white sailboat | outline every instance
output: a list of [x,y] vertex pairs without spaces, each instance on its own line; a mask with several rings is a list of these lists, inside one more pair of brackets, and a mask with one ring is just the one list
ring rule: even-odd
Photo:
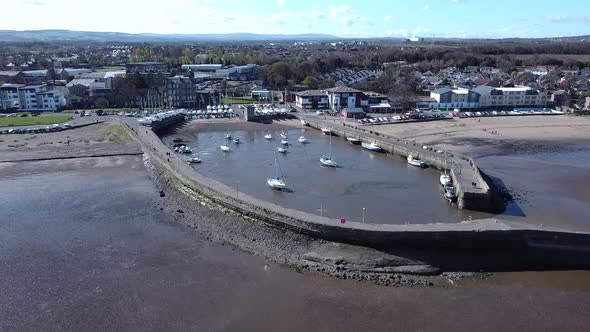
[[323,155],[320,159],[321,164],[325,166],[337,168],[335,167],[338,167],[338,163],[333,159],[332,158],[332,136],[330,136],[330,151],[329,155]]
[[382,149],[376,142],[368,143],[363,142],[361,145],[364,148],[371,151],[378,152],[382,151]]
[[287,149],[286,149],[282,147],[278,147],[277,150],[277,152],[284,154],[288,153],[287,152]]
[[408,164],[418,167],[422,168],[426,167],[426,163],[421,160],[417,157],[416,157],[411,154],[407,157]]
[[229,146],[225,145],[221,145],[220,148],[222,152],[230,152],[230,150]]
[[272,177],[267,179],[267,185],[273,189],[278,190],[282,190],[286,189],[286,185],[285,183],[281,178],[279,174],[279,170],[278,163],[276,155],[276,153],[273,153],[274,157],[274,162],[276,171],[276,175]]
[[281,144],[286,146],[290,144],[289,143],[288,140],[284,139],[282,139],[281,142]]
[[301,136],[298,138],[298,142],[303,144],[308,143],[307,139],[303,136]]
[[230,130],[228,130],[225,136],[226,139],[228,140],[232,140],[232,136],[230,132],[228,131]]
[[280,138],[287,139],[288,137],[288,136],[286,132],[282,131],[280,135],[282,137]]
[[346,139],[349,143],[357,145],[361,144],[362,141],[361,140],[358,136],[354,135],[354,128],[353,130],[353,134],[348,134],[346,135]]
[[196,157],[192,157],[194,158],[190,158],[186,160],[188,164],[198,164],[202,162],[200,158]]
[[235,138],[234,140],[233,138],[233,142],[236,144],[241,144],[241,140],[239,138]]
[[451,184],[452,183],[452,179],[450,175],[448,174],[447,173],[447,167],[446,150],[445,153],[445,162],[444,173],[441,175],[439,180],[441,185],[444,187]]
[[272,135],[270,133],[266,133],[264,137],[266,140],[272,140]]

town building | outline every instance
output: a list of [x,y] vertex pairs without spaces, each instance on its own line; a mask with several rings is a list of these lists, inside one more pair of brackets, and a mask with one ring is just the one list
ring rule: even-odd
[[435,103],[431,103],[429,108],[434,109],[468,109],[477,108],[477,95],[473,93],[468,89],[459,89],[442,88],[431,91],[430,98],[435,99]]
[[130,63],[126,64],[126,72],[129,73],[165,73],[169,71],[169,67],[168,64],[161,62],[138,62],[134,63]]
[[20,108],[19,88],[24,87],[24,85],[18,84],[4,84],[0,86],[0,110],[16,110]]
[[47,85],[42,84],[40,85],[32,85],[26,86],[19,88],[19,96],[21,109],[26,110],[37,110],[41,109],[41,104],[37,97],[38,94],[43,93],[47,91]]
[[349,111],[362,108],[362,101],[364,96],[363,92],[352,88],[346,87],[337,87],[324,90],[328,98],[328,102],[329,108],[335,111],[341,111],[344,107]]
[[187,77],[177,76],[175,77],[167,78],[167,105],[170,107],[200,109],[205,107],[208,105],[215,105],[220,101],[218,94],[211,90],[198,90],[196,84],[193,79]]
[[477,94],[477,108],[483,109],[486,108],[492,108],[537,107],[546,107],[548,100],[546,94],[538,90],[533,89],[529,87],[520,86],[514,87],[505,87],[497,88],[486,86],[480,86],[471,90],[471,92]]
[[309,90],[305,91],[299,92],[294,93],[295,99],[295,106],[302,109],[327,109],[329,105],[328,101],[328,97],[325,92],[318,90]]
[[37,94],[37,109],[44,110],[56,111],[62,109],[66,104],[66,99],[60,91],[56,90],[41,92]]

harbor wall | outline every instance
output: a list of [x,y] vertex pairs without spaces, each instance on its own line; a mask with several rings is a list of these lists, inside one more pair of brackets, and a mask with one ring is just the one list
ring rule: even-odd
[[323,217],[279,206],[247,195],[196,172],[193,168],[176,156],[159,138],[152,130],[144,130],[133,123],[125,123],[131,134],[139,141],[157,176],[165,179],[183,193],[212,208],[243,216],[245,221],[265,223],[270,226],[326,240],[378,248],[410,247],[421,248],[455,248],[459,249],[474,248],[483,249],[541,247],[553,248],[558,247],[590,250],[590,235],[545,229],[541,227],[490,219],[444,224],[403,225],[383,224],[368,224],[352,221],[341,222],[341,220]]
[[503,198],[493,186],[495,184],[486,181],[472,158],[448,151],[444,153],[440,153],[431,148],[425,149],[417,143],[390,136],[359,126],[354,126],[328,121],[324,121],[311,117],[304,117],[310,127],[320,129],[325,127],[329,128],[338,136],[344,137],[348,134],[353,133],[366,143],[375,142],[383,148],[384,152],[406,158],[410,154],[417,156],[431,167],[442,171],[447,170],[453,179],[457,195],[457,206],[461,209],[497,213],[505,210],[505,204]]

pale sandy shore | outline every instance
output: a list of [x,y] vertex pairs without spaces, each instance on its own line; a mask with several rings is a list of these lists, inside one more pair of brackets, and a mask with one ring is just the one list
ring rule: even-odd
[[385,134],[413,141],[422,144],[451,150],[460,153],[478,156],[489,154],[496,154],[520,152],[531,152],[553,147],[565,148],[586,145],[590,140],[590,118],[586,117],[560,116],[531,116],[527,117],[501,117],[479,118],[456,119],[445,121],[370,126],[364,127]]

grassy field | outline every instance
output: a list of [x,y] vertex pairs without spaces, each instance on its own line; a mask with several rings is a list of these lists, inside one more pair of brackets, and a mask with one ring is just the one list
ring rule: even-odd
[[222,103],[225,104],[252,104],[258,102],[254,99],[250,98],[223,98]]
[[20,117],[0,118],[0,127],[20,126],[39,125],[44,125],[62,123],[70,120],[73,118],[70,116],[40,116],[38,117]]

